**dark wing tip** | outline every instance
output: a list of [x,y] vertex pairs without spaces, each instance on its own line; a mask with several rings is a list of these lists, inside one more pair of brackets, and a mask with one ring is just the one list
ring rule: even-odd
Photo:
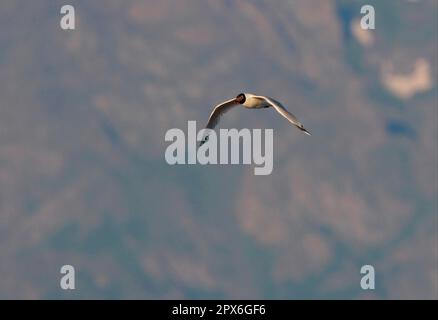
[[208,140],[208,136],[205,137],[201,140],[200,145],[201,146]]
[[311,133],[303,127],[304,128],[300,128],[304,133],[310,136],[311,136]]

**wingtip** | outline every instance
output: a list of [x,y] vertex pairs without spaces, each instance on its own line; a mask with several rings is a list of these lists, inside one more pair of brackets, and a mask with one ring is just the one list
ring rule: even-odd
[[205,143],[207,142],[208,138],[208,136],[207,136],[203,138],[200,142],[199,146],[201,146]]
[[307,135],[311,136],[311,133],[304,128],[301,128],[302,131]]

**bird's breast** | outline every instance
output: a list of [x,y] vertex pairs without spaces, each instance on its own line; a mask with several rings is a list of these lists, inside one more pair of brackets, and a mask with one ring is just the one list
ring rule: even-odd
[[267,102],[262,99],[252,98],[251,99],[247,99],[243,105],[247,108],[254,109],[263,108],[267,106]]

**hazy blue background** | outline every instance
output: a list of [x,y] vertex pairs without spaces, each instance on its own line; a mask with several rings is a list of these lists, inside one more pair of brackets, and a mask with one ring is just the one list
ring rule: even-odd
[[[360,299],[438,298],[437,207],[437,1],[368,1],[300,0],[292,1],[172,0],[148,1],[31,1],[1,0],[0,11],[0,298],[283,298],[337,298]],[[271,176],[254,176],[252,166],[168,166],[164,159],[165,132],[172,127],[186,130],[188,119],[204,125],[213,105],[242,91],[270,95],[283,102],[312,131],[312,138],[303,135],[271,110],[235,110],[223,117],[222,128],[274,128],[274,170]],[[76,267],[76,291],[64,292],[59,288],[59,268],[66,263]],[[376,30],[365,32],[358,28],[362,4],[374,4],[376,11]],[[61,5],[74,4],[76,11],[76,31],[63,31],[59,26]],[[365,263],[376,267],[376,291],[360,290],[360,269]]]

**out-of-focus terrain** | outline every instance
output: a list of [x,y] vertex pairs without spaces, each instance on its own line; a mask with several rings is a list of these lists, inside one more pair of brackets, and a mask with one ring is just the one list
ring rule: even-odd
[[[69,1],[76,9],[76,31],[63,31],[59,26],[61,1],[30,1],[2,0],[0,10],[0,298],[347,298],[357,299],[368,298],[438,298],[437,187],[437,57],[438,2],[434,0],[414,1],[365,1],[376,8],[376,31],[364,31],[358,27],[363,1],[239,1],[227,0]],[[301,134],[271,110],[250,111],[237,109],[223,117],[222,127],[274,128],[274,170],[271,176],[254,176],[252,166],[168,166],[164,159],[165,133],[170,128],[186,129],[188,119],[204,124],[213,105],[244,91],[270,95],[283,102],[313,132],[311,138]],[[64,292],[59,288],[60,267],[66,263],[76,267],[76,291]],[[376,270],[376,290],[366,292],[359,287],[361,265],[372,264]]]

